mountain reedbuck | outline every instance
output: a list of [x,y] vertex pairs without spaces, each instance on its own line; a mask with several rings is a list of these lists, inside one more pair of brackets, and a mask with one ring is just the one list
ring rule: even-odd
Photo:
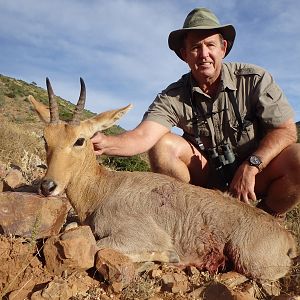
[[48,170],[40,185],[40,191],[44,196],[57,195],[65,192],[82,223],[91,226],[99,247],[112,248],[126,254],[135,262],[152,260],[157,261],[178,263],[184,265],[193,265],[200,269],[205,269],[213,272],[229,261],[236,271],[257,280],[276,280],[287,273],[291,264],[292,258],[296,256],[296,244],[292,235],[278,223],[276,219],[260,210],[237,200],[224,193],[190,185],[164,175],[147,172],[132,172],[110,171],[97,163],[90,139],[95,133],[111,126],[130,109],[130,105],[120,109],[108,111],[86,120],[79,122],[79,114],[83,110],[86,96],[85,86],[82,78],[80,96],[71,122],[59,121],[58,106],[48,78],[47,87],[49,97],[50,109],[37,101],[32,96],[28,97],[41,118],[45,122],[44,137],[46,146]]

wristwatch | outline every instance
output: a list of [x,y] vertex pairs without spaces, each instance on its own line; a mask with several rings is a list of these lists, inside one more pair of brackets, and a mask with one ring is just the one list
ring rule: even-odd
[[260,159],[261,158],[255,155],[252,155],[248,157],[248,162],[251,166],[255,166],[259,171],[260,172],[262,171],[263,167],[262,160]]

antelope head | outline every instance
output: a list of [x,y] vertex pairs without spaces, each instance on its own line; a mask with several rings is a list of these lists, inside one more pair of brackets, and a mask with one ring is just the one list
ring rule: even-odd
[[70,183],[81,176],[85,176],[85,171],[93,167],[96,161],[93,151],[93,147],[90,139],[97,131],[101,131],[110,127],[129,110],[133,106],[129,105],[123,108],[104,112],[84,121],[79,120],[80,115],[84,108],[86,96],[86,90],[84,82],[80,77],[81,89],[79,99],[74,111],[72,120],[66,122],[59,120],[58,106],[49,80],[47,77],[46,82],[49,100],[49,108],[36,100],[32,95],[28,96],[29,101],[31,102],[38,114],[41,120],[46,123],[44,130],[44,137],[48,168],[46,174],[43,179],[40,186],[40,193],[46,196],[55,196],[63,193]]

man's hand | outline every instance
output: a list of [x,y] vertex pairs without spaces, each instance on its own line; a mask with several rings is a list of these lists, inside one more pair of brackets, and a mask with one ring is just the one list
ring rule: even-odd
[[105,143],[104,144],[106,137],[103,133],[100,132],[98,132],[91,138],[92,144],[93,142],[94,151],[96,155],[100,155],[104,153]]
[[237,170],[234,176],[229,188],[229,192],[234,196],[238,198],[240,201],[253,205],[253,202],[257,200],[256,197],[254,189],[255,185],[255,177],[258,172],[259,172],[257,168],[253,166],[251,166],[247,163],[246,162],[242,164],[241,164],[239,168]]

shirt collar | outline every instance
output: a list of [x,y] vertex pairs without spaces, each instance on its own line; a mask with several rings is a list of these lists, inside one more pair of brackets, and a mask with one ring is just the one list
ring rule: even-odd
[[[236,87],[236,83],[233,79],[232,76],[229,71],[228,68],[224,67],[224,64],[222,64],[221,75],[221,79],[220,84],[219,91],[225,91],[226,89],[227,88],[234,91],[238,89]],[[199,93],[207,96],[198,86],[196,81],[193,77],[190,71],[189,74],[191,82],[192,90],[194,93],[195,91]]]

